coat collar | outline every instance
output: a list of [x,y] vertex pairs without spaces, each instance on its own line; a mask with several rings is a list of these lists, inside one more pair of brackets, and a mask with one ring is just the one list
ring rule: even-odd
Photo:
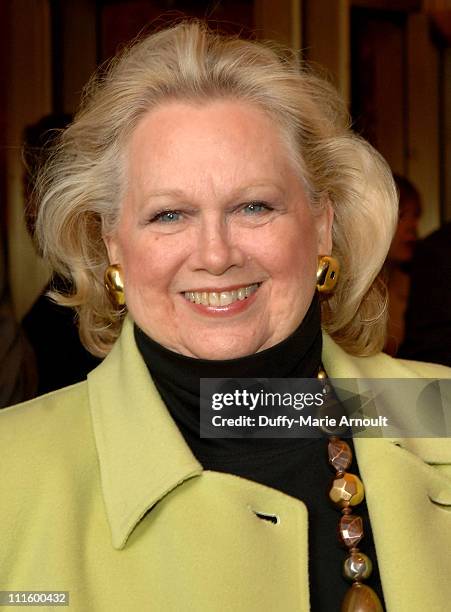
[[106,359],[88,377],[89,399],[100,467],[103,494],[112,535],[113,546],[118,549],[123,548],[132,530],[147,511],[180,483],[202,472],[202,467],[190,450],[163,403],[135,344],[132,319],[126,318],[121,336]]
[[[451,378],[451,369],[445,366],[395,359],[383,353],[368,357],[354,357],[348,354],[327,335],[323,333],[323,362],[326,370],[331,378],[365,378],[398,379],[414,378],[447,379]],[[440,464],[451,463],[451,443],[449,438],[401,438],[391,439],[390,443],[395,443],[416,455],[428,464]],[[414,407],[403,406],[402,389],[396,395],[391,401],[394,410],[398,405],[408,419],[408,410]],[[364,440],[355,440],[358,448]]]
[[[113,546],[117,549],[122,549],[134,528],[147,511],[172,490],[187,479],[200,475],[203,469],[187,445],[161,399],[135,344],[132,319],[128,317],[124,322],[122,333],[108,357],[88,377],[88,393],[99,462],[104,500],[112,535]],[[401,362],[381,354],[374,357],[356,358],[349,355],[326,335],[324,335],[323,362],[330,378],[412,377],[421,375]],[[449,441],[436,439],[415,441],[406,441],[423,460],[432,463],[451,463],[451,453]],[[358,458],[366,453],[367,440],[356,440],[356,450]],[[382,441],[391,445],[393,441]]]

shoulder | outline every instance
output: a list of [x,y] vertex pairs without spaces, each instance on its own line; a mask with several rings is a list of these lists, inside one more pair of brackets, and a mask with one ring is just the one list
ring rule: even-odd
[[400,359],[394,359],[398,364],[410,372],[415,376],[427,378],[437,378],[446,379],[451,378],[451,368],[447,366],[435,363],[431,363]]
[[0,447],[2,451],[1,471],[5,477],[18,477],[19,473],[23,475],[28,474],[30,479],[44,468],[51,471],[56,469],[67,470],[71,465],[77,466],[84,451],[89,449],[93,441],[86,381],[14,406],[0,410]]
[[438,364],[395,358],[381,352],[379,354],[369,357],[353,357],[367,370],[374,371],[374,375],[383,378],[425,378],[444,379],[451,378],[451,368],[447,366]]
[[323,362],[330,377],[335,378],[423,378],[446,379],[451,378],[451,368],[443,365],[399,359],[394,358],[382,352],[372,356],[360,357],[351,355],[342,348],[328,335],[324,334]]
[[0,422],[3,426],[0,429],[0,436],[4,431],[5,427],[18,424],[25,421],[33,422],[35,426],[57,426],[68,418],[73,418],[76,406],[82,407],[79,412],[81,412],[88,399],[87,392],[86,381],[51,392],[28,401],[5,408],[0,411]]

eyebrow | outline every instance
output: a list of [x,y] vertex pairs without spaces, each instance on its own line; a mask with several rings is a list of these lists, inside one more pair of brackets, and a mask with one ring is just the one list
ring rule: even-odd
[[146,193],[146,199],[162,197],[171,196],[184,197],[185,195],[183,191],[184,190],[176,189],[162,189],[160,190],[150,191]]
[[[245,197],[246,193],[254,189],[260,188],[275,189],[284,195],[285,190],[282,186],[275,183],[268,183],[260,182],[258,183],[254,183],[238,188],[231,193],[228,197],[233,198]],[[168,197],[187,198],[189,195],[180,189],[169,189],[164,189],[146,192],[146,199],[150,199],[164,197]]]

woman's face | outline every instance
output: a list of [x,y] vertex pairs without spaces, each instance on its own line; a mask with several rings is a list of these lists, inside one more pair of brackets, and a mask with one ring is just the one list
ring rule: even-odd
[[317,217],[312,213],[302,184],[291,162],[277,125],[259,108],[237,101],[215,101],[203,105],[175,102],[167,103],[148,113],[137,126],[129,142],[127,188],[116,232],[105,238],[111,262],[122,265],[127,307],[138,326],[161,345],[184,355],[207,359],[229,359],[248,355],[267,348],[286,338],[302,321],[314,295],[318,254],[330,254],[332,211],[329,204]]
[[401,194],[399,206],[399,219],[395,234],[392,241],[388,255],[388,261],[398,264],[406,263],[412,260],[416,243],[418,238],[418,225],[421,214],[421,204],[418,198]]

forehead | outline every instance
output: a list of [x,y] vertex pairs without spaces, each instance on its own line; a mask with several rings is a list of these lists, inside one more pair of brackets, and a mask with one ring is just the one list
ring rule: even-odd
[[276,179],[290,171],[294,172],[288,146],[284,140],[282,131],[274,119],[258,107],[245,102],[224,100],[193,104],[175,101],[166,103],[147,113],[138,124],[131,136],[128,149],[129,176],[140,183],[151,186],[156,182],[168,181],[172,183],[180,181],[213,180],[218,183],[241,180],[257,180],[272,178]]

